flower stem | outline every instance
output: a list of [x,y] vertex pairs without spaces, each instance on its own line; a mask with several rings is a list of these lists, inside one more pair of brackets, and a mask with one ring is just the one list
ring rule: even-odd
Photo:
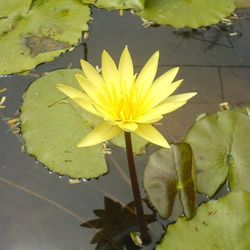
[[125,136],[126,147],[128,164],[133,194],[136,208],[136,212],[138,220],[138,225],[140,230],[141,236],[142,241],[144,244],[149,242],[150,238],[149,239],[148,229],[146,223],[144,219],[144,215],[142,202],[137,177],[135,166],[133,151],[131,139],[131,133],[129,132],[124,132]]

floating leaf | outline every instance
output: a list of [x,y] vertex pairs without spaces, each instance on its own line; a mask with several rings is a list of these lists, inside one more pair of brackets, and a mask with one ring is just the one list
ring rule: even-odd
[[196,122],[187,135],[186,140],[191,146],[193,150],[197,171],[197,188],[199,192],[207,194],[211,197],[227,179],[228,176],[230,190],[241,190],[250,191],[250,184],[249,180],[250,176],[250,139],[249,135],[250,127],[250,117],[240,112],[236,112],[228,110],[205,116]]
[[9,1],[0,1],[0,36],[5,33],[10,31],[14,26],[16,22],[17,22],[28,12],[31,5],[33,1],[31,0],[13,0]]
[[69,99],[65,98],[65,95],[56,88],[55,84],[62,83],[80,89],[78,84],[75,79],[74,75],[81,72],[80,70],[70,69],[65,70],[59,70],[52,72],[33,82],[25,94],[23,100],[23,105],[21,109],[21,129],[27,152],[34,156],[51,170],[63,175],[67,175],[73,178],[95,178],[107,172],[107,168],[102,150],[102,145],[84,148],[76,148],[78,143],[92,128],[83,117],[89,115],[87,112],[82,111],[81,115],[75,110],[75,105],[71,103]]
[[247,106],[243,107],[235,107],[231,110],[242,113],[248,116],[250,116],[250,106]]
[[135,9],[139,10],[143,8],[145,0],[81,0],[83,3],[88,4],[92,4],[99,8],[102,8],[110,10],[123,9]]
[[176,198],[178,195],[181,201],[185,215],[189,218],[194,216],[196,209],[195,205],[196,201],[196,193],[194,179],[194,168],[191,149],[189,145],[185,143],[180,143],[182,144],[171,145],[171,149],[161,149],[152,154],[146,167],[144,174],[144,187],[147,193],[149,199],[152,204],[157,210],[162,217],[168,218],[171,214]]
[[214,249],[233,250],[237,249],[246,250],[250,249],[250,241],[249,237],[250,231],[250,195],[246,192],[233,192],[217,201],[213,200],[208,202],[207,204],[203,204],[197,211],[197,215],[192,220],[188,221],[184,218],[180,218],[175,224],[169,226],[165,235],[162,241],[156,248],[156,250],[164,250],[169,249],[180,250],[187,249],[198,250],[203,249],[210,250]]
[[[74,1],[60,0],[56,1],[50,0],[45,1],[41,0],[32,1],[32,5],[30,7],[31,1],[17,1],[7,1],[7,5],[0,3],[0,7],[4,7],[0,11],[0,22],[0,74],[8,74],[27,71],[33,68],[42,62],[51,61],[57,56],[77,43],[82,36],[82,32],[88,30],[87,22],[90,20],[90,10],[88,6],[83,4],[79,1]],[[6,23],[1,27],[2,22]],[[13,3],[20,2],[17,4]]]
[[218,23],[222,19],[231,15],[231,14],[235,8],[234,0],[211,0],[207,1],[201,0],[145,0],[145,8],[137,14],[144,19],[148,20],[158,24],[165,25],[170,25],[176,28],[182,28],[187,27],[194,28],[198,28],[202,26],[207,26]]
[[[105,197],[104,199],[105,209],[97,209],[93,211],[99,218],[85,222],[81,226],[89,228],[102,229],[96,233],[91,242],[93,244],[97,244],[96,249],[117,249],[113,247],[115,246],[119,249],[124,249],[125,241],[130,232],[138,230],[136,210],[134,202],[131,202],[125,206],[123,206],[118,202],[112,200],[112,199]],[[144,215],[144,219],[148,224],[153,222],[157,219],[153,213],[148,215]]]
[[[133,152],[136,154],[141,154],[145,152],[145,147],[148,143],[149,142],[143,139],[143,138],[136,135],[137,134],[132,133],[131,135],[133,148]],[[125,147],[125,143],[124,134],[122,133],[111,140],[112,143],[120,147],[126,148]]]

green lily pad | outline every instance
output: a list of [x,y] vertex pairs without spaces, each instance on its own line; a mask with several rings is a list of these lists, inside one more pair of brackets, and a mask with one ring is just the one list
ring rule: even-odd
[[250,116],[250,106],[247,106],[243,107],[235,107],[232,109],[233,111],[242,113],[248,116]]
[[[13,73],[24,72],[34,68],[39,64],[45,62],[50,61],[72,47],[72,45],[77,44],[79,40],[82,36],[82,32],[88,30],[87,22],[90,20],[90,10],[89,6],[83,4],[79,1],[74,1],[60,0],[56,1],[50,0],[45,1],[41,0],[32,1],[32,5],[28,7],[29,1],[15,1],[16,2],[21,2],[13,7],[13,1],[9,1],[4,10],[0,10],[0,14],[8,14],[5,25],[2,26],[0,30],[0,75]],[[3,16],[0,20],[0,25],[5,20]],[[13,12],[10,12],[11,8]]]
[[[145,147],[148,143],[148,141],[147,141],[133,133],[132,132],[131,137],[133,148],[133,152],[136,154],[141,154],[145,153]],[[110,141],[117,146],[125,148],[126,147],[125,144],[124,135],[123,133],[115,137]]]
[[191,147],[185,143],[180,143],[182,144],[171,145],[171,149],[160,149],[151,155],[144,173],[144,187],[150,202],[156,209],[162,217],[167,218],[171,215],[175,201],[178,195],[179,196],[184,213],[188,219],[194,216],[196,209],[196,195],[194,169]]
[[240,112],[236,112],[228,110],[205,116],[196,122],[187,135],[186,140],[192,147],[197,170],[197,188],[199,192],[204,193],[211,197],[228,178],[228,182],[230,190],[241,190],[250,191],[250,184],[249,180],[250,176],[250,139],[249,135],[250,127],[250,117]]
[[5,33],[10,31],[14,26],[16,22],[18,22],[28,11],[32,2],[32,0],[13,0],[11,1],[0,1],[0,36]]
[[139,10],[143,8],[145,0],[81,0],[83,3],[88,4],[92,4],[99,8],[102,8],[110,10],[125,9],[134,9]]
[[23,104],[21,110],[21,130],[27,152],[34,156],[51,170],[60,174],[69,176],[73,178],[95,178],[107,172],[107,168],[103,152],[102,145],[84,148],[77,148],[78,142],[92,129],[90,125],[84,118],[84,109],[80,115],[77,111],[74,104],[71,103],[70,99],[66,98],[64,94],[57,89],[55,85],[61,83],[81,89],[75,79],[74,75],[82,71],[74,69],[67,69],[65,70],[57,70],[46,75],[33,82],[26,92],[23,98]]
[[145,4],[145,8],[138,13],[139,16],[146,20],[151,21],[158,24],[165,25],[170,25],[176,28],[182,28],[186,27],[193,28],[198,28],[203,26],[207,26],[218,23],[222,19],[231,15],[235,8],[234,0],[211,0],[207,1],[201,0],[146,0]]
[[169,249],[180,250],[198,250],[202,249],[207,250],[213,250],[217,249],[228,250],[234,250],[238,249],[245,250],[250,250],[250,241],[249,237],[250,231],[250,195],[246,192],[233,192],[217,201],[213,200],[203,205],[197,210],[197,215],[192,220],[188,221],[184,218],[180,218],[175,224],[169,226],[165,235],[162,241],[156,248],[156,250],[165,250]]

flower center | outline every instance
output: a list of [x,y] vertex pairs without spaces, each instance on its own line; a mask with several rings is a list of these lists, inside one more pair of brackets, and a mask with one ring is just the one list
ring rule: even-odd
[[117,116],[118,120],[125,122],[131,122],[133,120],[135,112],[135,106],[136,106],[134,102],[133,102],[131,98],[126,95],[120,100],[120,101],[118,105],[117,106]]

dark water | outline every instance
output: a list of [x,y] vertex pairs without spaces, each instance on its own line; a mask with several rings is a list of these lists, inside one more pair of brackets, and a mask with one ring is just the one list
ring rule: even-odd
[[[99,10],[94,10],[94,19],[91,25],[89,39],[72,51],[64,54],[52,62],[41,65],[27,76],[16,76],[0,77],[0,87],[8,87],[6,109],[1,111],[0,134],[0,249],[7,250],[66,250],[70,249],[85,250],[95,249],[97,244],[89,244],[100,229],[81,227],[82,223],[98,218],[93,211],[105,210],[105,196],[113,201],[125,205],[132,201],[132,195],[129,182],[125,154],[123,150],[114,148],[112,155],[107,158],[110,173],[96,180],[71,185],[68,178],[51,173],[33,158],[22,151],[22,142],[19,136],[14,134],[3,119],[14,116],[22,102],[22,95],[32,81],[45,72],[60,68],[73,67],[79,67],[80,58],[87,58],[94,65],[100,64],[100,54],[104,48],[117,60],[124,46],[128,45],[138,70],[155,50],[160,50],[161,57],[159,70],[160,74],[174,65],[181,65],[180,78],[185,78],[185,83],[179,92],[198,91],[199,95],[188,105],[179,111],[163,120],[163,125],[159,128],[169,140],[177,141],[184,135],[199,113],[216,111],[219,103],[223,101],[227,101],[233,104],[242,104],[249,103],[250,97],[250,51],[249,42],[250,38],[249,19],[245,18],[234,23],[232,27],[221,26],[205,31],[194,32],[188,31],[182,32],[163,27],[145,29],[138,18],[126,12],[123,17],[119,17],[118,13]],[[152,250],[156,242],[160,240],[163,228],[168,223],[157,217],[155,222],[149,224],[150,233],[152,238],[152,244],[142,248]],[[119,238],[124,238],[123,244],[130,250],[137,249],[126,236],[129,231],[135,229],[133,223],[117,229],[119,234],[111,233],[111,240],[120,243]],[[142,183],[142,174],[148,155],[153,151],[149,149],[147,155],[135,158],[140,183]],[[103,243],[96,249],[113,249]],[[152,214],[151,210],[145,205],[146,214]],[[121,223],[116,219],[113,226]],[[234,36],[230,36],[234,32],[238,33]],[[113,219],[112,213],[107,214]]]

